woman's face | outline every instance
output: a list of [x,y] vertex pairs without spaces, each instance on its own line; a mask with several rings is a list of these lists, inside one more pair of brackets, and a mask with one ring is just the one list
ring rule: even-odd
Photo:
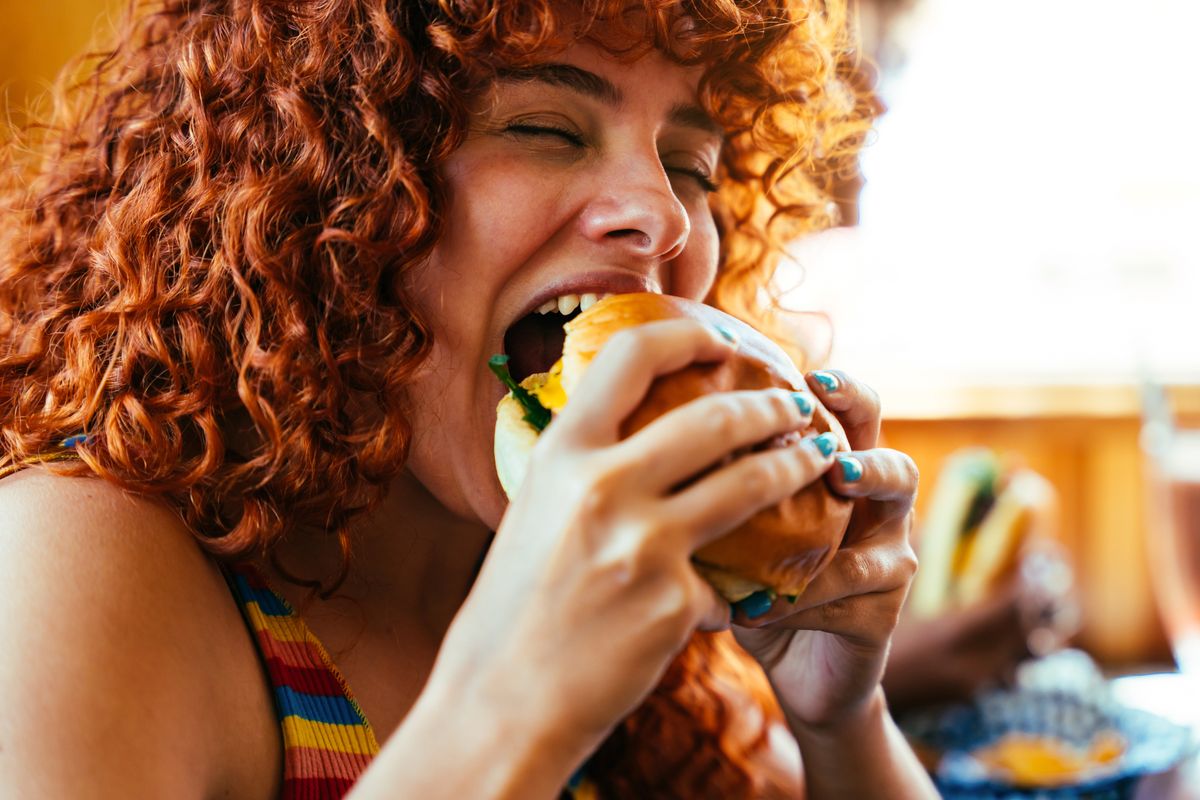
[[531,363],[544,370],[558,356],[533,343],[543,338],[538,320],[559,327],[563,316],[525,318],[558,297],[650,290],[702,300],[716,275],[719,237],[708,204],[709,181],[717,169],[722,134],[696,104],[699,69],[676,66],[656,52],[624,65],[594,47],[578,45],[538,68],[504,77],[479,103],[471,134],[444,167],[450,195],[444,236],[409,288],[414,301],[433,329],[434,351],[411,388],[414,436],[408,468],[445,507],[463,518],[478,519],[495,530],[507,501],[495,475],[492,451],[496,405],[506,391],[486,366],[491,355],[508,351],[518,372]]

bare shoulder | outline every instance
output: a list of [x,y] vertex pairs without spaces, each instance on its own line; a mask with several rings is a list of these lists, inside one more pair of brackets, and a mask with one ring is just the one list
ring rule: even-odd
[[277,747],[269,698],[251,641],[220,571],[173,512],[153,499],[136,496],[100,479],[63,477],[32,467],[0,482],[0,668],[0,794],[19,796],[211,796],[233,788],[228,796],[267,796],[274,787]]

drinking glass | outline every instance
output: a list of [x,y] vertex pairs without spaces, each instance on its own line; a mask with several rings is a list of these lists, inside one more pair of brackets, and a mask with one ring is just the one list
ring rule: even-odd
[[1141,439],[1146,480],[1149,566],[1157,603],[1178,667],[1200,689],[1200,418],[1183,416],[1180,402],[1185,390],[1195,393],[1196,387],[1169,387],[1155,383],[1146,383],[1143,393],[1143,422]]

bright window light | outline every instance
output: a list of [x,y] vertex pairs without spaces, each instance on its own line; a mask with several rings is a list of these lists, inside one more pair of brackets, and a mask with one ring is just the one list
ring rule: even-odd
[[795,244],[795,265],[781,275],[787,307],[827,311],[835,326],[831,364],[856,372],[879,387],[1136,383],[1146,370],[1184,382],[1200,380],[1200,146],[1195,32],[1200,28],[1200,4],[1175,0],[1148,0],[1135,4],[1090,0],[924,0],[906,26],[906,64],[880,86],[890,110],[864,157],[865,187],[859,228],[834,230]]

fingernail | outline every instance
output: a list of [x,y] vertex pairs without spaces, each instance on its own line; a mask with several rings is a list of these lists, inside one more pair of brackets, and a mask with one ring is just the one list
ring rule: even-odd
[[841,467],[843,478],[846,482],[855,482],[861,479],[863,475],[863,468],[860,462],[856,458],[848,456],[841,456],[837,460]]
[[767,590],[760,590],[743,599],[735,604],[736,608],[742,611],[748,619],[754,619],[763,615],[769,611],[773,601]]
[[805,394],[801,392],[792,392],[792,397],[802,414],[806,416],[812,414],[814,407],[812,400]]
[[827,432],[815,437],[813,441],[816,446],[823,456],[828,457],[832,455],[837,449],[837,438],[832,432]]
[[720,325],[714,325],[714,327],[721,336],[727,341],[732,344],[737,342],[736,336],[728,329]]
[[837,377],[831,373],[824,371],[817,371],[810,374],[818,382],[825,392],[830,393],[837,391],[839,384]]

